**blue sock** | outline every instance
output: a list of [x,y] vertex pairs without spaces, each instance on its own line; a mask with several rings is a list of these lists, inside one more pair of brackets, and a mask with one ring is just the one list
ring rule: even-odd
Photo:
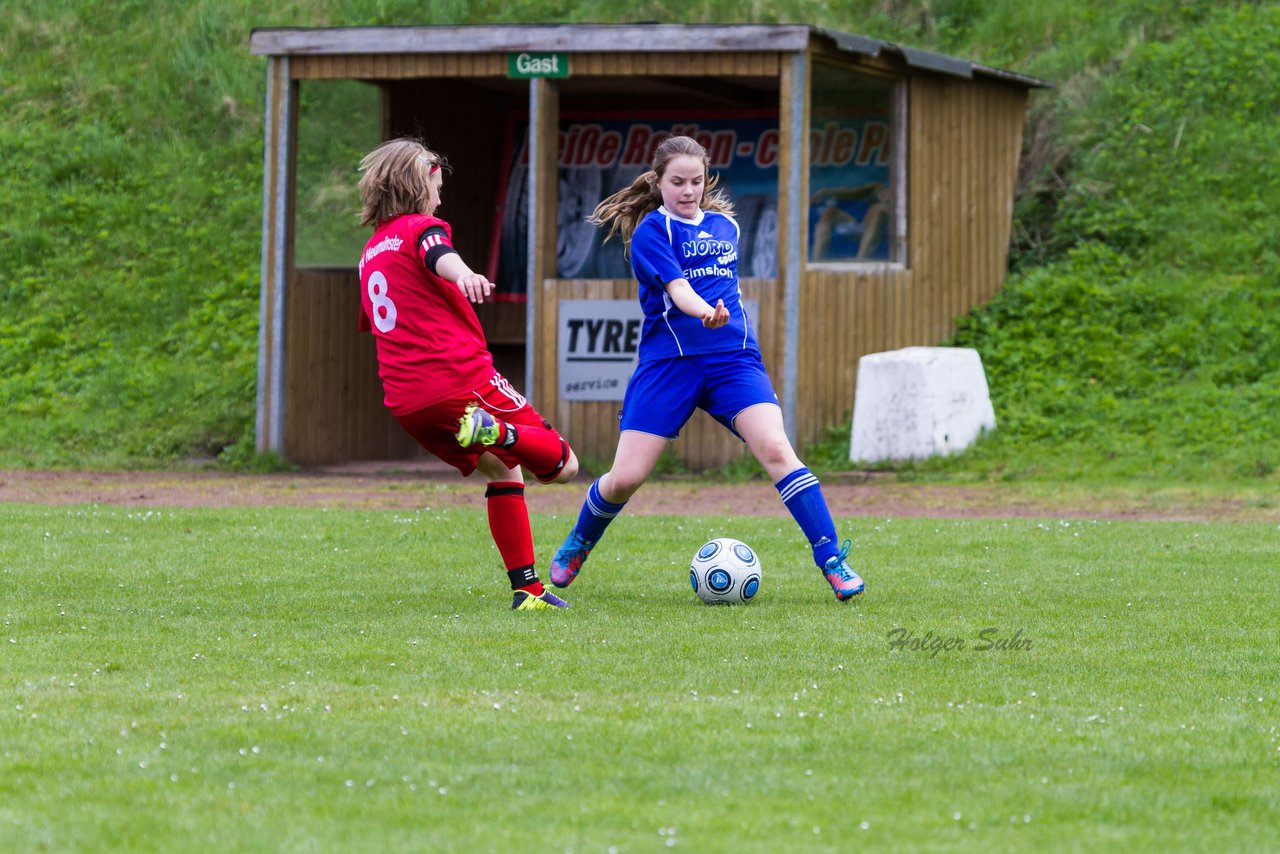
[[589,489],[578,518],[576,529],[580,537],[593,544],[598,541],[611,521],[623,508],[626,502],[614,504],[603,499],[599,490],[598,478]]
[[803,531],[812,548],[815,562],[819,568],[825,567],[826,561],[840,552],[835,527],[818,480],[806,467],[801,467],[787,475],[775,484],[783,502]]

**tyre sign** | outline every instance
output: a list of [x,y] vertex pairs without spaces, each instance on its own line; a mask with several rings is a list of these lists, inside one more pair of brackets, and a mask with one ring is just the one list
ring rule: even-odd
[[560,300],[559,305],[558,354],[559,396],[561,400],[598,401],[622,400],[627,382],[635,366],[643,317],[638,300]]
[[[557,362],[559,399],[563,401],[622,401],[629,377],[636,366],[643,316],[638,300],[561,300],[558,304]],[[759,300],[742,300],[753,327],[758,323]]]

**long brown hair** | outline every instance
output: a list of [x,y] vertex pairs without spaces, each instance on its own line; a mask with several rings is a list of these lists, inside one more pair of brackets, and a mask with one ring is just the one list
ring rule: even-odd
[[704,210],[710,210],[734,216],[733,202],[718,188],[719,175],[709,175],[709,158],[704,147],[688,136],[675,136],[665,140],[656,147],[651,169],[637,177],[630,186],[616,192],[602,201],[587,219],[591,224],[608,227],[605,242],[617,234],[621,235],[628,252],[634,230],[644,216],[663,205],[659,183],[670,160],[675,157],[686,155],[701,158],[704,168],[705,186],[700,206]]
[[359,168],[362,175],[359,181],[359,190],[362,203],[361,224],[374,227],[402,214],[426,213],[430,210],[432,200],[428,176],[438,168],[447,168],[441,156],[427,148],[421,141],[411,138],[399,138],[381,144],[361,160]]

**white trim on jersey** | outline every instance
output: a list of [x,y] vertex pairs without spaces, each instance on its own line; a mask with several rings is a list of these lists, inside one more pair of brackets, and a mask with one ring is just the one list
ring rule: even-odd
[[[658,212],[669,219],[675,219],[687,224],[694,225],[701,225],[705,217],[706,211],[700,208],[696,219],[687,219],[671,212],[666,209],[664,205],[659,205]],[[670,233],[668,222],[668,232]]]
[[[694,221],[680,217],[666,210],[664,206],[660,206],[658,210],[664,217],[663,224],[669,244],[673,244],[674,236],[671,221],[673,219],[690,224],[697,225],[702,222],[704,213],[700,208],[698,219]],[[679,356],[685,356],[679,337],[671,323],[669,317],[670,313],[675,306],[668,292],[666,292],[664,283],[663,299],[664,303],[663,320],[668,329],[677,348]]]
[[669,316],[674,304],[668,292],[664,290],[663,294],[664,308],[662,317],[677,347],[678,352],[680,356],[684,355],[683,349],[679,338],[671,324]]

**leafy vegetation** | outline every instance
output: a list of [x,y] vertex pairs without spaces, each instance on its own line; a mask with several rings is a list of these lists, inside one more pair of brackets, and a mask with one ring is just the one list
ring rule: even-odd
[[987,369],[1000,422],[999,431],[958,466],[1014,476],[1038,473],[1058,477],[1084,472],[1187,478],[1271,477],[1280,462],[1280,268],[1280,164],[1272,153],[1279,148],[1280,7],[1246,5],[1216,8],[1167,41],[1136,46],[1073,123],[1077,153],[1041,245],[1027,248],[1043,256],[1043,266],[1026,266],[989,305],[962,319],[953,343],[978,348]]
[[[1108,19],[1096,8],[1082,22],[1096,27],[1028,60],[1028,70],[1063,82],[1037,109],[1024,165],[1030,171],[1018,203],[1012,279],[990,303],[961,319],[950,344],[975,348],[983,356],[999,429],[960,457],[891,466],[907,477],[1222,479],[1275,479],[1280,455],[1280,258],[1274,236],[1280,229],[1280,126],[1274,119],[1280,110],[1280,9],[1272,5],[1175,4],[1154,15],[1159,4],[1137,3]],[[988,44],[1003,16],[993,14],[948,27],[948,39]],[[812,455],[837,468],[847,456],[848,431],[833,436]],[[1097,64],[1070,70],[1060,55],[1075,45]],[[1148,15],[1161,29],[1145,35],[1129,16]],[[1021,14],[1054,14],[1030,3]]]
[[[1280,13],[1273,4],[1137,0],[1076,4],[962,0],[859,0],[845,4],[651,0],[623,7],[597,0],[405,2],[401,0],[292,0],[264,7],[241,0],[205,0],[180,4],[120,0],[10,0],[0,23],[0,159],[6,165],[0,204],[0,466],[163,466],[194,457],[251,466],[255,396],[261,228],[262,62],[247,51],[253,27],[563,21],[804,22],[972,57],[1053,80],[1057,87],[1036,100],[1027,139],[1010,284],[988,307],[963,320],[953,343],[979,348],[991,378],[1001,428],[969,455],[903,469],[908,475],[1000,477],[1073,476],[1272,477],[1278,463],[1280,354],[1277,350],[1277,127]],[[301,205],[329,213],[352,206],[342,175],[310,175]],[[353,159],[366,143],[355,120],[328,139],[315,164]],[[299,252],[324,263],[324,244],[299,235]],[[838,446],[813,453],[838,465]]]

